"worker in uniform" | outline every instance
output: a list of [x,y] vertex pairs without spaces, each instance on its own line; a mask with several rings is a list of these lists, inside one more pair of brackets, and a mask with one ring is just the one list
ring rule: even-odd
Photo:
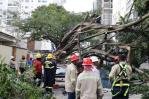
[[67,65],[65,77],[65,89],[68,94],[68,99],[75,99],[75,90],[77,78],[78,70],[77,72],[77,67],[79,60],[79,56],[75,54],[72,54],[70,58],[71,62],[71,64]]
[[128,99],[129,97],[129,89],[130,85],[129,82],[132,71],[132,69],[130,65],[126,62],[127,56],[126,54],[120,54],[119,56],[119,60],[118,64],[117,64],[113,66],[109,75],[110,80],[113,80],[111,91],[112,93],[112,99]]
[[34,79],[38,87],[39,85],[40,87],[42,75],[42,64],[41,55],[42,54],[38,53],[36,54],[36,58],[33,62],[34,69],[35,71],[34,70],[35,75]]
[[99,75],[92,70],[93,66],[92,60],[89,58],[84,58],[83,61],[84,71],[79,75],[77,79],[76,90],[76,99],[95,99],[99,98],[97,99],[102,99],[103,95],[102,90],[102,86],[101,81],[99,77]]
[[53,93],[52,88],[53,90],[53,86],[55,83],[56,68],[56,64],[54,60],[53,61],[53,57],[54,59],[53,54],[49,53],[46,60],[45,59],[44,66],[44,86],[46,90],[47,93],[52,94]]

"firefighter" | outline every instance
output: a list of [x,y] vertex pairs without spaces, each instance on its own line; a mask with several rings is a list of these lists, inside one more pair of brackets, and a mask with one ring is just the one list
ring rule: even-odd
[[89,58],[84,58],[83,61],[84,70],[78,77],[76,87],[76,99],[98,99],[96,98],[101,99],[103,97],[102,88],[101,79],[100,81],[99,75],[92,70],[93,67],[92,66],[93,64],[91,59]]
[[129,82],[132,71],[132,69],[130,65],[126,62],[127,56],[126,54],[120,54],[119,57],[119,63],[118,63],[112,67],[111,71],[109,75],[110,80],[114,79],[113,80],[113,82],[111,90],[112,94],[112,99],[128,99],[129,95],[129,86],[130,86]]
[[52,93],[53,86],[55,83],[56,68],[56,64],[54,60],[52,59],[54,58],[53,54],[49,53],[45,62],[44,63],[44,86],[46,90],[47,93],[52,94],[53,92]]
[[75,91],[77,76],[78,72],[77,71],[77,67],[79,60],[79,56],[75,54],[74,54],[72,55],[71,55],[70,59],[72,63],[68,65],[67,65],[65,77],[65,89],[68,94],[68,99],[75,99]]
[[40,86],[41,82],[42,74],[42,65],[41,54],[39,53],[36,54],[36,58],[33,62],[33,64],[35,71],[35,75],[34,79],[37,83],[37,86]]

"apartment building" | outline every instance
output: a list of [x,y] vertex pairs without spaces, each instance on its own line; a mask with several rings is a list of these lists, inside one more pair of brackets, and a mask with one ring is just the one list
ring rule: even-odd
[[105,25],[111,25],[112,23],[112,16],[113,4],[113,0],[95,0],[93,6],[94,6],[94,10],[98,11],[96,12],[100,14],[101,14],[101,23]]
[[34,11],[37,7],[45,5],[48,6],[50,4],[54,4],[52,3],[56,4],[61,5],[66,2],[64,1],[66,0],[22,0],[21,3],[21,18],[24,19],[25,19],[31,16],[33,10]]
[[112,23],[112,16],[113,6],[113,2],[112,4],[113,0],[102,0],[102,12],[101,10],[102,15],[101,16],[102,20],[102,24],[107,25],[111,25]]
[[12,21],[15,16],[16,18],[15,14],[19,14],[20,10],[20,0],[0,0],[0,31],[4,32],[5,33],[9,34],[13,36],[16,36],[14,32],[15,32],[15,27],[12,27],[11,24]]

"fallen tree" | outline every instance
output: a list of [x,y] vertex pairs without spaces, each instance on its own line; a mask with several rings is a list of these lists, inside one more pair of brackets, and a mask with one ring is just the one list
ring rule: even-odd
[[[61,41],[59,45],[58,46],[58,50],[56,51],[56,55],[60,57],[61,56],[63,56],[62,53],[64,50],[67,54],[66,55],[70,54],[71,51],[76,47],[78,40],[78,35],[84,35],[83,38],[80,38],[79,42],[82,42],[93,38],[98,36],[105,35],[111,35],[109,34],[114,33],[116,34],[120,32],[130,32],[130,34],[133,30],[133,32],[137,32],[138,34],[139,30],[140,29],[134,30],[136,29],[132,29],[137,25],[140,24],[144,21],[149,18],[149,13],[146,14],[138,19],[132,22],[126,23],[128,24],[116,25],[104,25],[97,23],[91,22],[93,21],[89,22],[84,21],[76,26],[65,35],[64,36]],[[111,39],[112,37],[111,38],[103,40],[103,42],[107,42],[106,41]],[[92,46],[93,49],[95,46]],[[87,36],[84,34],[88,34]],[[96,46],[101,45],[99,44],[97,45]]]

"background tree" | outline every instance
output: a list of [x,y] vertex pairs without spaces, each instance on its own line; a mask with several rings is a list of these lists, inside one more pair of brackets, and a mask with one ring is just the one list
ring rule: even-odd
[[[149,58],[149,32],[148,34],[149,30],[149,19],[146,19],[146,20],[132,27],[127,28],[128,31],[122,32],[118,35],[117,36],[118,40],[123,43],[128,44],[130,44],[136,47],[133,50],[133,55],[132,64],[133,64],[138,67],[139,67],[142,62],[146,61],[146,57],[148,56]],[[133,6],[136,13],[137,11],[138,16],[137,18],[139,17],[140,18],[149,12],[149,0],[134,0],[134,4]],[[121,16],[121,20],[124,20],[120,22],[123,23],[127,23],[132,21],[134,20],[130,19],[128,19],[128,17],[124,17],[122,18]],[[127,21],[126,21],[127,19],[129,20]],[[131,11],[130,14],[132,13]]]
[[31,17],[25,20],[23,20],[16,22],[16,26],[20,27],[18,28],[25,32],[31,32],[31,38],[37,40],[46,39],[50,39],[54,44],[58,45],[61,39],[67,31],[71,29],[74,25],[78,24],[78,22],[80,22],[82,18],[81,15],[77,15],[72,13],[70,13],[67,11],[61,6],[55,5],[56,4],[51,4],[48,6],[43,6],[39,7],[34,11],[33,12]]

